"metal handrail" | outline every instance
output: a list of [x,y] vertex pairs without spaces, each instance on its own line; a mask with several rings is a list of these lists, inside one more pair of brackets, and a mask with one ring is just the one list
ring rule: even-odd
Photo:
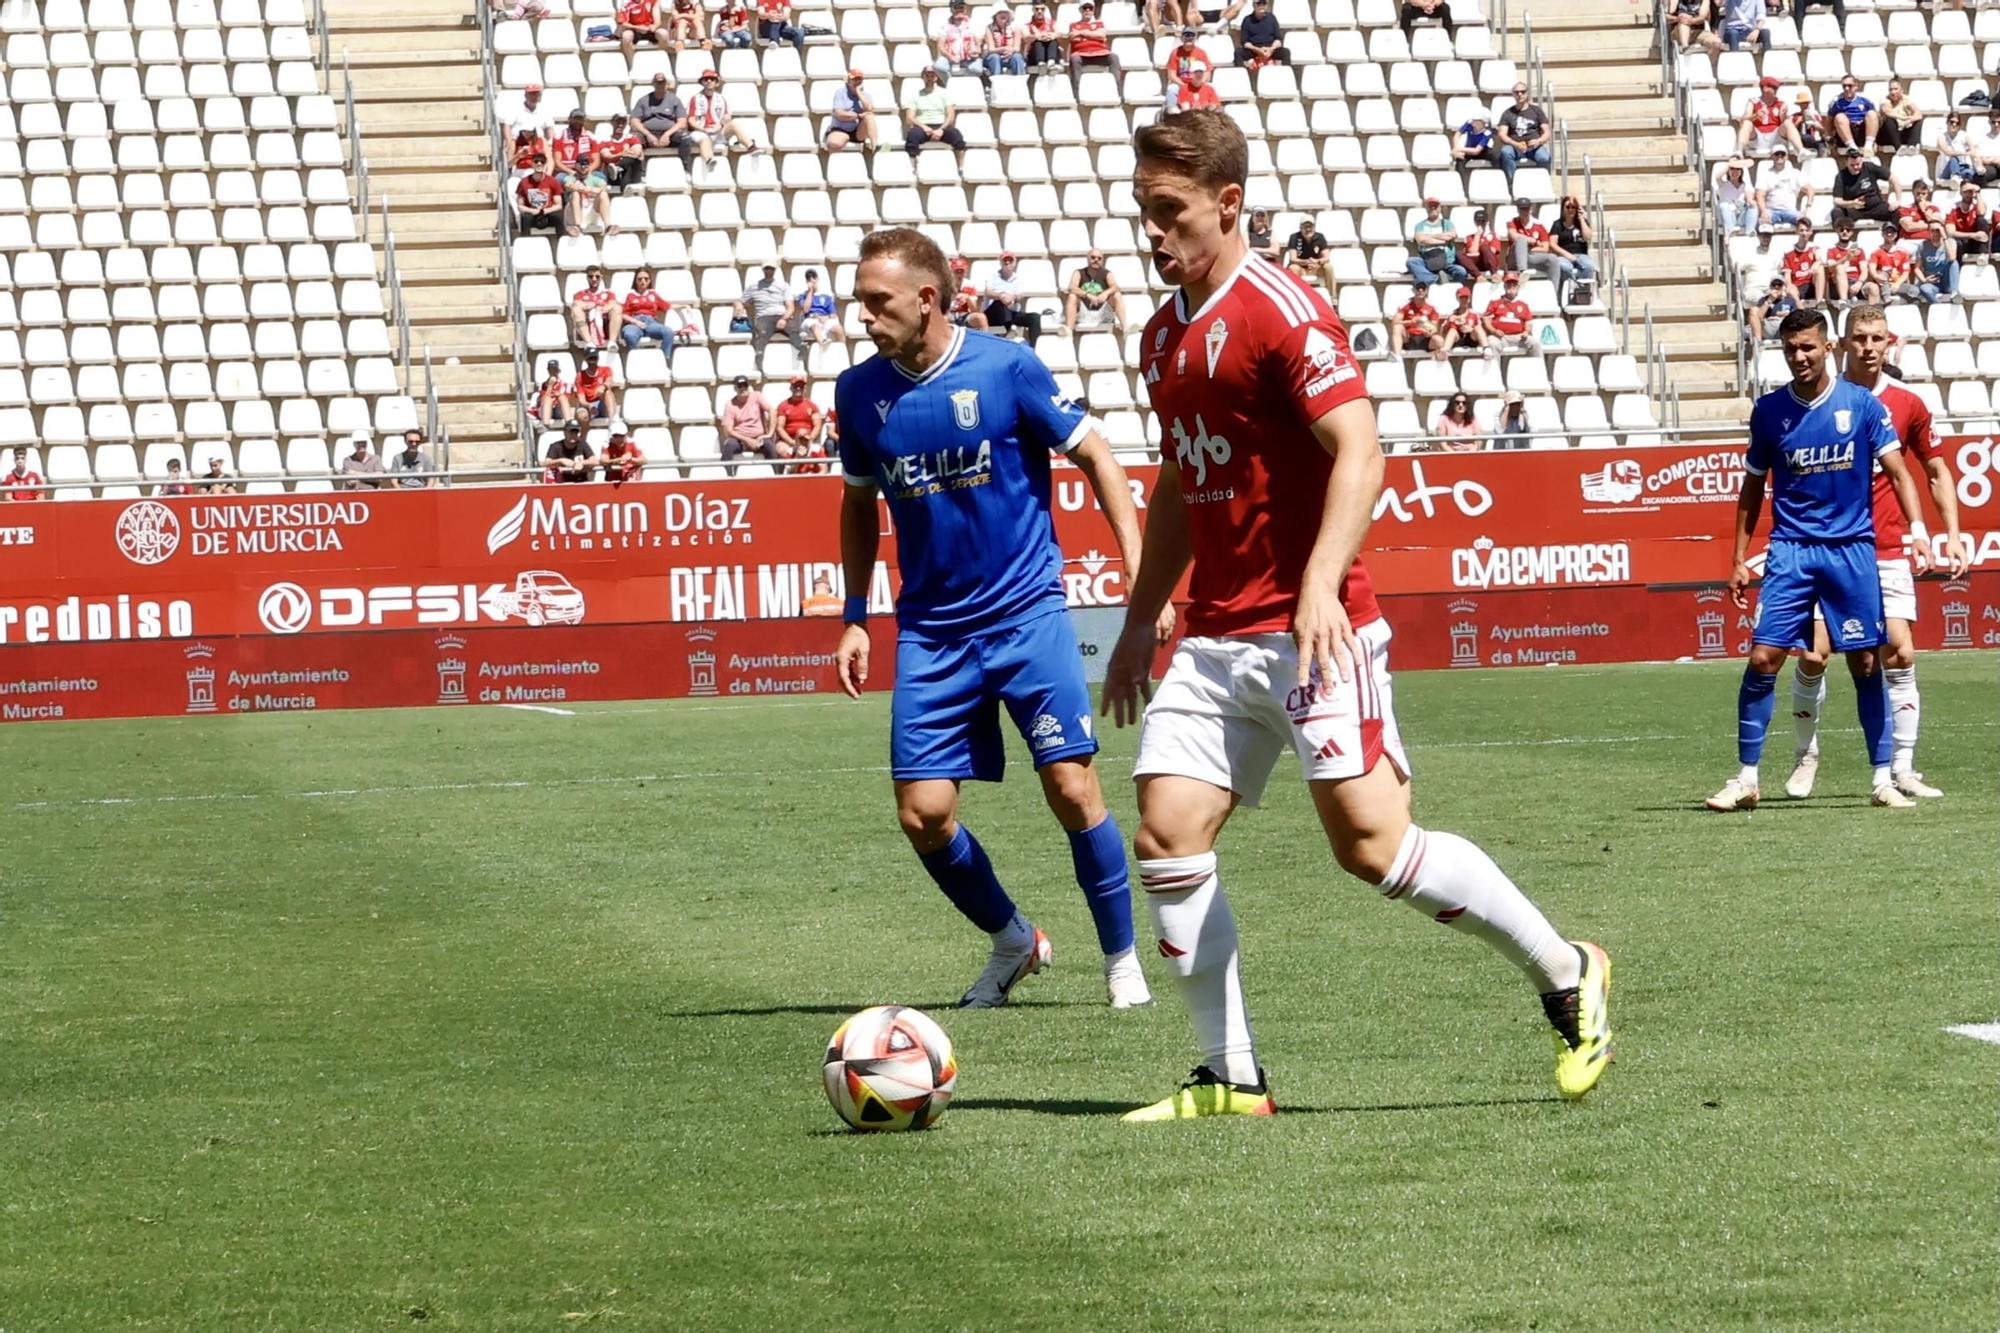
[[330,74],[329,45],[329,36],[325,13],[324,0],[313,0],[313,19],[318,41],[318,66],[324,78]]
[[381,203],[385,283],[390,289],[390,312],[398,330],[399,340],[399,356],[406,392],[408,388],[411,356],[410,347],[411,340],[410,323],[395,252],[395,239],[389,224],[390,197],[383,195]]
[[[424,374],[426,409],[426,437],[435,440],[439,438],[440,426],[440,412],[439,399],[434,379],[432,355],[427,343],[423,349],[422,355]],[[448,448],[445,463],[448,471]]]
[[[481,51],[482,103],[498,187],[496,191],[496,235],[500,256],[501,281],[507,305],[508,318],[518,332],[525,333],[525,312],[520,299],[519,282],[511,256],[516,224],[506,188],[511,146],[505,142],[497,106],[497,73],[492,51],[493,20],[489,5],[477,4],[482,35]],[[532,372],[528,361],[524,337],[516,337],[512,351],[514,376],[513,393],[518,435],[522,443],[525,466],[535,468],[534,424],[528,415],[526,386],[532,382]]]
[[352,80],[349,50],[342,48],[342,70],[346,116],[346,131],[345,136],[349,158],[355,165],[358,199],[358,211],[362,220],[362,240],[368,240],[368,183],[366,162],[361,149],[360,134]]

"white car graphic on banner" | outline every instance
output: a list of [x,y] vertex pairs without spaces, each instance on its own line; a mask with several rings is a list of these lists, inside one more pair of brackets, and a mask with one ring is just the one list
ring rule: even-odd
[[517,576],[513,589],[490,593],[481,599],[481,609],[496,619],[518,618],[535,627],[547,624],[576,624],[582,621],[585,609],[584,596],[561,574],[553,571],[542,570],[523,572]]

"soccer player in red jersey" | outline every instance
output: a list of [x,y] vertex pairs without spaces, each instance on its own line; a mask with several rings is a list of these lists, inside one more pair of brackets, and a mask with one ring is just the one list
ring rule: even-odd
[[1145,378],[1167,442],[1124,629],[1109,664],[1103,705],[1119,726],[1138,717],[1157,643],[1156,617],[1192,560],[1187,634],[1145,712],[1135,769],[1141,825],[1134,843],[1160,950],[1192,1013],[1202,1060],[1181,1090],[1127,1118],[1146,1120],[1273,1112],[1239,981],[1237,931],[1217,873],[1216,839],[1238,804],[1256,804],[1282,748],[1292,746],[1339,866],[1434,920],[1480,938],[1527,974],[1556,1033],[1558,1088],[1578,1098],[1595,1085],[1610,1051],[1608,958],[1596,945],[1568,942],[1481,849],[1457,835],[1421,829],[1410,820],[1409,766],[1398,735],[1387,656],[1390,634],[1359,556],[1385,469],[1372,410],[1344,328],[1319,290],[1249,253],[1242,214],[1249,159],[1244,135],[1224,112],[1198,111],[1159,120],[1136,133],[1135,191],[1156,271],[1180,291],[1152,317],[1140,342]]
[[[1907,524],[1888,477],[1878,469],[1873,480],[1873,512],[1888,645],[1882,659],[1891,712],[1892,744],[1891,781],[1906,797],[1935,798],[1944,794],[1913,768],[1921,708],[1915,675],[1912,629],[1917,613],[1915,586],[1904,540],[1928,542],[1930,536],[1921,524]],[[1963,573],[1970,560],[1960,529],[1954,481],[1925,403],[1882,370],[1889,341],[1886,317],[1878,306],[1858,306],[1850,312],[1842,345],[1846,355],[1845,379],[1872,390],[1889,409],[1898,439],[1911,459],[1921,464],[1946,535],[1942,561],[1953,578]],[[1832,648],[1825,625],[1816,609],[1813,644],[1797,659],[1792,685],[1798,760],[1784,788],[1792,799],[1805,799],[1813,790],[1818,763],[1817,729],[1826,693],[1825,672]]]

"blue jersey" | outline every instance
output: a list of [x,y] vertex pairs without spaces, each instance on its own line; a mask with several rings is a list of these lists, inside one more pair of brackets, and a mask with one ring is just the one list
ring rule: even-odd
[[886,357],[872,357],[842,374],[836,388],[842,470],[850,485],[875,485],[886,498],[896,531],[902,585],[896,608],[901,629],[947,638],[1002,626],[1061,608],[1060,559],[1051,516],[1051,452],[1066,453],[1082,441],[1091,423],[1085,412],[1059,390],[1046,366],[1022,344],[960,328],[943,357],[919,376]]
[[1836,378],[1811,404],[1801,400],[1790,386],[1762,395],[1753,406],[1745,466],[1753,475],[1769,474],[1773,519],[1771,539],[1823,543],[1873,539],[1872,472],[1876,457],[1900,448],[1888,408],[1870,390]]

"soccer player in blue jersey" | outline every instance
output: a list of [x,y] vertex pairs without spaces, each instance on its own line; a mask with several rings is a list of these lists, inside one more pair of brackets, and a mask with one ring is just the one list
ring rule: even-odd
[[836,667],[844,689],[856,698],[868,674],[867,597],[879,542],[878,493],[888,501],[901,573],[891,735],[891,768],[900,823],[924,867],[954,906],[993,941],[988,964],[959,1002],[965,1008],[999,1007],[1017,982],[1051,962],[1049,939],[1017,911],[980,844],[956,817],[963,780],[1000,781],[1005,759],[999,713],[1003,705],[1032,753],[1047,801],[1069,836],[1073,866],[1095,922],[1113,1007],[1147,1004],[1151,997],[1136,958],[1124,841],[1103,800],[1096,770],[1092,703],[1063,595],[1051,511],[1051,453],[1064,454],[1084,474],[1112,528],[1128,579],[1136,577],[1140,532],[1128,480],[1089,416],[1059,390],[1046,366],[1024,345],[954,326],[947,317],[952,278],[940,247],[914,228],[874,232],[862,243],[854,290],[864,328],[880,354],[843,373],[835,390],[845,491],[839,524],[847,594]]
[[[1772,499],[1773,525],[1748,662],[1738,691],[1739,773],[1705,803],[1714,811],[1750,810],[1760,801],[1758,766],[1774,707],[1776,677],[1790,652],[1811,643],[1814,605],[1821,604],[1832,645],[1845,653],[1856,687],[1858,711],[1873,770],[1873,804],[1903,808],[1915,804],[1892,784],[1888,699],[1878,651],[1885,638],[1881,583],[1874,550],[1871,462],[1878,461],[1915,533],[1924,528],[1916,490],[1903,460],[1889,410],[1869,389],[1831,376],[1827,331],[1819,313],[1800,309],[1785,317],[1778,332],[1792,384],[1759,397],[1751,413],[1745,480],[1736,512],[1733,569],[1727,584],[1738,607],[1747,607],[1751,571],[1746,562],[1768,485]],[[1911,552],[1918,574],[1928,568],[1928,542],[1919,539]]]

